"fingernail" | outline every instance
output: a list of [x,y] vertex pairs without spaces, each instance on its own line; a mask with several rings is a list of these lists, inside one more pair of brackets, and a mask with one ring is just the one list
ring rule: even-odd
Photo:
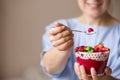
[[82,65],[81,64],[80,69],[84,69],[84,66]]
[[66,26],[62,26],[62,29],[66,28],[64,27]]
[[91,71],[92,72],[96,71],[95,70],[92,66]]
[[74,63],[76,67],[77,65],[76,61],[75,63]]
[[80,66],[80,71],[82,72],[86,71],[85,70],[83,65]]
[[76,62],[75,61],[75,66],[79,66],[80,65]]

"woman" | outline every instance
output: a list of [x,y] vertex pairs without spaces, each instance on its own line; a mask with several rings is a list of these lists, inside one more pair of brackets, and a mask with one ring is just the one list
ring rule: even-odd
[[[120,24],[118,20],[113,17],[108,13],[108,9],[110,5],[111,1],[112,0],[78,0],[78,5],[82,12],[82,16],[81,14],[80,17],[66,20],[60,20],[56,21],[51,24],[46,28],[46,32],[43,37],[43,48],[41,64],[42,65],[45,72],[54,80],[115,80],[120,79],[120,68],[119,70],[120,65],[119,61],[120,57],[120,35],[119,37],[120,29]],[[96,72],[94,68],[91,69],[91,74],[92,76],[90,77],[86,74],[84,66],[80,65],[76,62],[75,63],[74,48],[80,45],[88,45],[93,46],[99,43],[100,42],[107,46],[106,47],[110,48],[111,52],[109,57],[107,66],[105,69],[105,75],[101,76],[102,77],[97,76]],[[92,27],[96,32],[96,33],[92,35],[88,35],[83,33],[78,33],[72,32],[72,29],[82,30],[84,31],[88,29],[90,27]],[[112,68],[112,73],[111,71]]]

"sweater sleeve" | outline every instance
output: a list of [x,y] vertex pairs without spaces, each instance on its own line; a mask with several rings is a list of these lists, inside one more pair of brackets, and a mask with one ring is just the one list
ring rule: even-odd
[[62,74],[60,73],[61,74],[56,74],[52,75],[48,74],[45,68],[42,58],[45,53],[46,52],[53,47],[49,39],[50,38],[48,33],[50,29],[54,27],[54,23],[57,22],[59,22],[67,26],[67,24],[66,20],[62,20],[64,19],[55,21],[49,25],[45,28],[45,32],[42,37],[42,49],[41,54],[40,58],[41,56],[40,64],[42,68],[46,75],[47,74],[49,77],[54,78],[58,77]]

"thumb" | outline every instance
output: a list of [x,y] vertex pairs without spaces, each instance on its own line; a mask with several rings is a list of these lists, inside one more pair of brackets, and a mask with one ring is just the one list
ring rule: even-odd
[[105,74],[107,75],[111,75],[112,71],[112,69],[108,67],[106,67],[105,70]]
[[61,23],[57,22],[55,22],[55,23],[55,27],[65,26]]

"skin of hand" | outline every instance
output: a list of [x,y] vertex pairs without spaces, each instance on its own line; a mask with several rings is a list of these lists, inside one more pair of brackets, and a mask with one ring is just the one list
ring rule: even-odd
[[63,51],[68,49],[72,47],[70,46],[73,46],[73,36],[72,32],[69,28],[64,25],[60,23],[56,22],[55,25],[55,27],[51,29],[50,29],[49,33],[50,37],[50,41],[54,47],[56,47],[58,50]]
[[108,67],[105,68],[104,73],[106,73],[102,76],[97,76],[96,72],[94,68],[91,68],[91,77],[90,77],[86,74],[84,66],[80,65],[78,64],[80,63],[75,62],[74,67],[75,72],[80,80],[117,80],[111,76],[110,76],[112,72],[112,70]]
[[46,52],[45,53],[43,56],[43,62],[45,66],[46,70],[49,74],[57,74],[63,71],[67,62],[69,56],[73,45],[74,44],[73,41],[73,34],[71,30],[67,27],[64,25],[60,23],[56,22],[55,25],[55,27],[54,27],[49,30],[50,42],[52,43],[53,47],[49,50]]

